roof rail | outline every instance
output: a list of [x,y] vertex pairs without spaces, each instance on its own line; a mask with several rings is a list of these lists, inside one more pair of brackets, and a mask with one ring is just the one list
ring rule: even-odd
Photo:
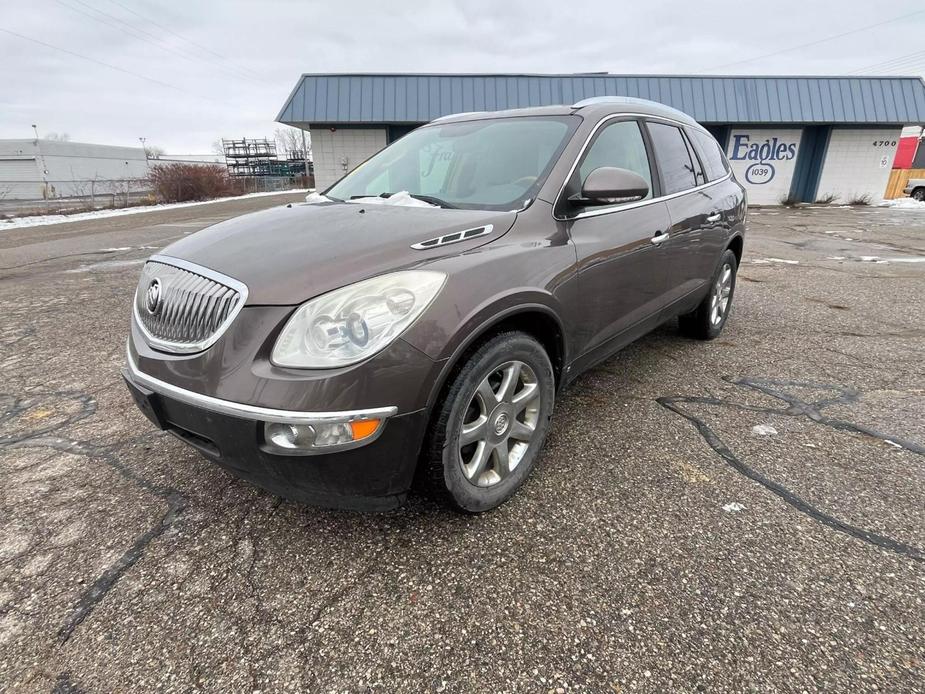
[[683,116],[683,120],[693,121],[694,119],[688,114],[659,102],[640,98],[621,96],[599,96],[584,99],[572,104],[572,108],[577,109],[592,105],[603,104],[615,104],[630,105],[634,104],[648,106],[654,106],[660,109]]
[[434,123],[446,120],[457,117],[464,116],[479,115],[484,114],[489,112],[485,111],[472,111],[470,112],[463,112],[444,115],[434,119],[429,122]]

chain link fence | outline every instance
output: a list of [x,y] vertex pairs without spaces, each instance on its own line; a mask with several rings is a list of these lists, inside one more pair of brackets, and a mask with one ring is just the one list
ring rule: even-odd
[[[16,216],[62,213],[150,205],[160,202],[155,194],[151,181],[147,178],[128,178],[122,179],[55,180],[43,181],[0,180],[0,216]],[[296,188],[310,187],[310,177],[262,176],[258,177],[232,177],[235,194],[283,191]]]

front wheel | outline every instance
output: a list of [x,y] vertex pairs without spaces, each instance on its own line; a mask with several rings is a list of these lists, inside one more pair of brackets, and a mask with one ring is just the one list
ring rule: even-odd
[[528,334],[508,331],[493,337],[475,350],[456,373],[434,417],[425,450],[426,479],[431,489],[459,510],[476,513],[495,508],[511,497],[524,482],[534,465],[546,435],[554,406],[555,386],[552,364],[544,348]]
[[709,340],[713,339],[721,333],[730,312],[735,288],[738,263],[735,254],[730,250],[726,250],[712,279],[709,292],[697,308],[693,312],[679,316],[679,325],[683,334],[696,339]]
[[916,200],[921,202],[925,200],[925,188],[918,188],[913,191],[912,197]]

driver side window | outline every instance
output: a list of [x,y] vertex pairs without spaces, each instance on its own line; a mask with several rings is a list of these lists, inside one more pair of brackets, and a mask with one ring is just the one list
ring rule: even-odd
[[626,169],[638,174],[649,184],[649,191],[645,199],[652,198],[652,178],[645,145],[638,121],[618,121],[606,126],[600,131],[588,150],[579,168],[579,186],[592,171],[600,167],[614,167]]

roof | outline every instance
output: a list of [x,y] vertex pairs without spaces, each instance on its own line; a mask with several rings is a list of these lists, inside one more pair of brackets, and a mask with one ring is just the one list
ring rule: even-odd
[[629,113],[652,115],[665,117],[697,126],[696,121],[687,114],[658,102],[631,97],[622,97],[606,96],[587,99],[570,106],[540,106],[492,111],[462,112],[439,117],[430,122],[438,124],[451,122],[481,120],[501,117],[569,115],[575,113],[586,115],[593,120],[612,114]]
[[627,96],[653,100],[685,112],[701,123],[848,124],[925,124],[925,81],[918,77],[764,76],[698,76],[579,74],[303,74],[275,120],[291,125],[322,124],[422,123],[447,114],[573,103],[596,96]]

